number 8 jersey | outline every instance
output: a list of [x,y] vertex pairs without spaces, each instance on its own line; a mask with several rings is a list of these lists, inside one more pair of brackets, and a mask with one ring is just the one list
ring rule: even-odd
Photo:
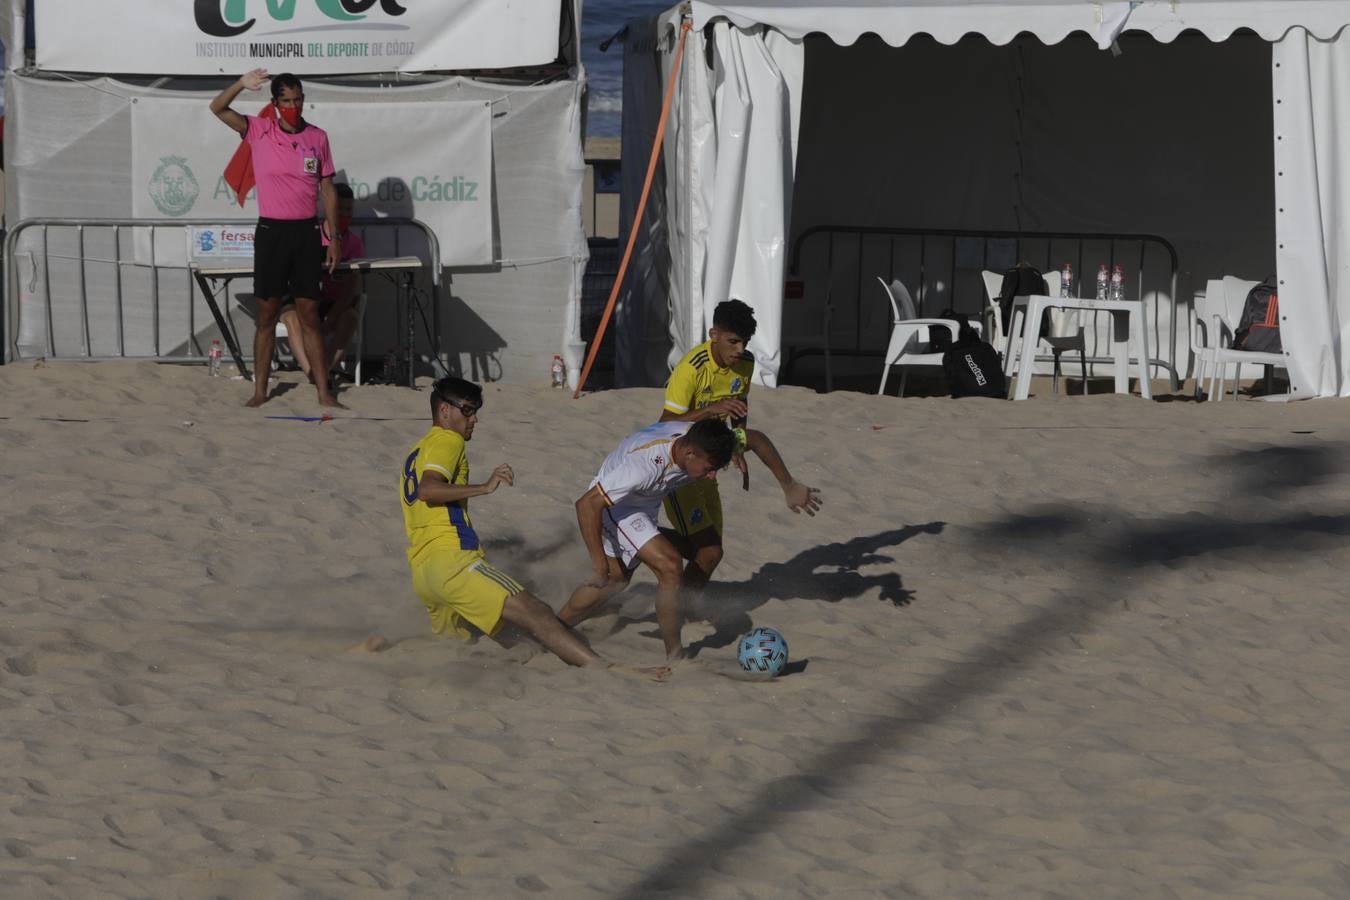
[[404,461],[400,481],[400,492],[405,528],[410,544],[407,553],[410,561],[414,561],[426,551],[463,553],[465,566],[484,556],[469,517],[467,499],[449,503],[431,503],[418,499],[418,488],[427,471],[432,471],[442,476],[451,484],[468,485],[469,471],[465,441],[458,433],[435,426],[415,445]]

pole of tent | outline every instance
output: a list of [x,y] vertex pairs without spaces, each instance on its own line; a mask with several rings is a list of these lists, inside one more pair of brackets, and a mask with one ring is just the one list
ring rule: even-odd
[[631,225],[626,247],[605,308],[587,355],[573,398],[579,398],[589,375],[610,319],[631,257],[637,234],[643,220],[643,216],[662,147],[663,137],[680,71],[688,34],[691,30],[691,23],[687,20],[682,23],[680,36],[656,131],[645,179]]

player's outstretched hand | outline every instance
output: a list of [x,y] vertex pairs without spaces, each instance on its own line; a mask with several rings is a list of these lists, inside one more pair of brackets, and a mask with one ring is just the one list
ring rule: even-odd
[[805,512],[813,517],[822,504],[819,490],[804,485],[794,480],[784,488],[784,495],[787,506],[796,513]]
[[488,489],[488,494],[494,492],[499,485],[503,483],[509,485],[513,485],[514,481],[514,476],[511,467],[507,464],[501,464],[495,468],[487,483]]
[[266,69],[261,68],[257,68],[244,74],[241,78],[241,82],[247,89],[255,91],[260,89],[271,78]]

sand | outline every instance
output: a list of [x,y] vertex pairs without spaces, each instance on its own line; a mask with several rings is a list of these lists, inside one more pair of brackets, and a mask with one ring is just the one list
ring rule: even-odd
[[[1350,893],[1350,679],[1347,674],[1350,487],[1345,403],[1147,403],[1131,396],[1037,397],[1023,404],[762,390],[753,397],[754,423],[772,434],[799,479],[823,489],[826,506],[816,519],[793,516],[761,466],[749,494],[727,483],[728,555],[685,638],[700,652],[662,685],[569,668],[540,651],[433,639],[409,583],[395,493],[402,456],[427,427],[427,394],[386,386],[346,391],[347,417],[324,423],[267,416],[318,416],[311,388],[295,385],[259,412],[242,408],[248,387],[189,366],[26,364],[0,369],[0,893],[8,897],[1139,897],[1343,897]],[[472,504],[491,559],[557,607],[587,570],[570,505],[616,440],[657,415],[659,391],[627,389],[573,400],[547,388],[491,387],[470,452],[478,475],[510,461],[518,482]],[[584,626],[599,652],[623,662],[659,662],[650,577],[640,576],[622,606]],[[737,679],[733,639],[754,623],[786,634],[796,671],[769,683]],[[375,631],[394,643],[376,656],[342,652]]]

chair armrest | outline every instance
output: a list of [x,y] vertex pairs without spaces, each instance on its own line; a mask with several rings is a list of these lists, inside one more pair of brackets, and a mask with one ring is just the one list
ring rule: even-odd
[[[930,327],[941,327],[951,331],[954,337],[959,334],[960,323],[953,319],[935,318],[903,319],[902,324],[918,324]],[[982,323],[978,321],[967,321],[970,326],[977,334],[982,333],[983,329]]]
[[928,343],[929,339],[928,330],[931,323],[927,320],[911,319],[904,319],[894,323],[891,334],[892,343],[899,341],[901,345],[908,345],[911,340],[924,344]]
[[1188,330],[1190,339],[1191,351],[1197,354],[1213,349],[1210,345],[1210,326],[1193,306],[1189,309],[1189,325]]
[[1216,313],[1212,316],[1214,331],[1213,338],[1215,342],[1214,346],[1223,349],[1228,349],[1232,348],[1232,342],[1234,334],[1223,321],[1220,315]]
[[1282,353],[1274,353],[1267,351],[1251,351],[1228,349],[1224,352],[1224,357],[1237,362],[1283,367],[1287,367],[1287,360]]

